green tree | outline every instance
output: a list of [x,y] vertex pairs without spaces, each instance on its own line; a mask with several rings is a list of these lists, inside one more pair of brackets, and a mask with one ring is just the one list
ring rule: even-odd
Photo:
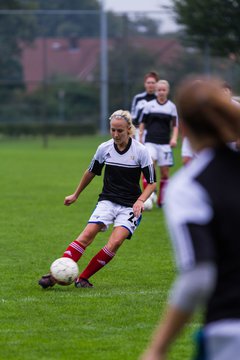
[[109,111],[110,113],[120,108],[130,109],[132,97],[137,93],[143,90],[143,75],[151,70],[158,69],[156,56],[148,52],[146,52],[144,48],[136,49],[133,48],[127,44],[122,43],[122,44],[112,50],[109,55]]
[[[16,14],[14,15],[10,14],[0,14],[0,54],[1,52],[0,61],[0,79],[3,84],[0,89],[1,95],[1,101],[5,101],[10,95],[15,88],[23,86],[22,69],[20,61],[21,45],[24,42],[32,42],[36,28],[35,19],[31,16],[27,16]],[[0,10],[18,10],[24,8],[26,9],[33,8],[33,4],[29,2],[26,4],[22,4],[21,1],[15,0],[10,1],[6,0],[0,1]]]
[[158,35],[158,29],[160,24],[159,21],[160,20],[156,21],[146,16],[140,16],[133,20],[129,23],[131,35],[138,35],[140,34],[144,36],[150,37],[154,37]]
[[[40,26],[40,35],[49,36],[72,36],[95,37],[99,36],[100,22],[100,18],[98,13],[92,14],[77,14],[55,15],[41,15],[37,17]],[[120,15],[110,11],[107,13],[108,25],[108,29],[109,37],[116,37],[124,32],[125,20],[126,16],[127,16],[130,30],[132,34],[141,33],[144,28],[144,34],[148,36],[152,35],[156,36],[158,31],[158,26],[156,21],[150,18],[143,16],[137,19],[130,19],[128,15]],[[81,10],[100,11],[100,1],[94,0],[60,0],[56,1],[36,0],[34,1],[39,10]],[[41,32],[41,28],[45,29]]]
[[176,17],[179,24],[184,25],[186,32],[192,42],[201,48],[206,48],[207,45],[211,49],[213,53],[220,55],[229,55],[230,53],[239,54],[240,50],[239,44],[240,42],[240,24],[239,20],[240,16],[240,0],[173,0]]
[[[90,37],[99,35],[99,14],[67,14],[65,15],[41,15],[37,16],[38,21],[39,25],[40,36],[72,36],[73,34],[76,36],[88,36]],[[35,4],[39,10],[83,10],[98,11],[100,8],[99,4],[97,0],[63,0],[53,1],[39,0],[35,0]]]
[[48,118],[52,120],[64,120],[65,122],[74,121],[80,122],[85,120],[96,123],[99,111],[98,107],[99,103],[97,87],[95,87],[90,83],[76,81],[72,78],[64,76],[56,76],[51,79],[51,83],[47,87],[39,87],[35,92],[25,95],[26,110],[24,116],[37,120],[42,121],[42,108],[45,107],[45,111]]

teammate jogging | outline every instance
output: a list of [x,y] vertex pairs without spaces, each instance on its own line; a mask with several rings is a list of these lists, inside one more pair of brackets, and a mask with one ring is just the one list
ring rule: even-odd
[[145,139],[145,145],[149,151],[155,165],[157,164],[160,168],[160,176],[159,193],[157,203],[160,208],[163,203],[163,194],[169,178],[169,167],[173,165],[173,157],[172,148],[177,145],[178,129],[178,116],[176,107],[174,103],[168,99],[168,96],[170,88],[169,83],[165,80],[159,80],[156,86],[156,91],[157,99],[150,101],[144,108],[140,120],[140,141],[143,142],[143,136],[145,128],[147,131]]
[[133,123],[136,128],[135,138],[139,141],[138,127],[139,129],[139,122],[143,109],[148,102],[152,100],[156,99],[156,85],[159,78],[157,73],[152,71],[152,72],[147,73],[144,77],[144,85],[145,91],[142,92],[134,96],[131,107],[131,114]]

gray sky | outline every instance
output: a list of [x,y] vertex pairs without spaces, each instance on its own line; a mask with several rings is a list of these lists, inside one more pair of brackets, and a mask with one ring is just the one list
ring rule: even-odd
[[[105,9],[110,10],[117,12],[122,12],[141,11],[145,12],[150,11],[155,11],[163,10],[162,7],[171,5],[171,0],[105,0]],[[160,30],[163,32],[173,31],[177,30],[177,26],[174,21],[172,17],[169,13],[165,12],[164,14],[154,14],[156,15],[150,14],[155,18],[160,19],[162,23]]]

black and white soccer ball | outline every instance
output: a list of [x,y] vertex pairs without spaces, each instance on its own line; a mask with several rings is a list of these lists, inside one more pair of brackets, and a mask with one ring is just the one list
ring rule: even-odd
[[69,285],[78,277],[79,271],[77,263],[73,260],[69,258],[65,257],[63,257],[54,261],[51,265],[50,270],[51,274],[57,282],[58,284],[63,285]]
[[150,211],[150,209],[151,211],[153,207],[153,203],[150,197],[144,202],[144,210]]

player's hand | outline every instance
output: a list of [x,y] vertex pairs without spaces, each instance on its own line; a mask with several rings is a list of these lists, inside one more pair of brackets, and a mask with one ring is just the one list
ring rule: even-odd
[[170,146],[172,147],[176,147],[177,145],[177,141],[175,139],[171,139],[170,142]]
[[143,201],[139,200],[138,200],[134,203],[133,208],[133,212],[135,217],[138,218],[139,218],[141,214],[144,209],[144,205]]
[[64,205],[68,206],[75,202],[77,199],[76,195],[75,194],[71,194],[73,195],[66,196],[64,200]]

